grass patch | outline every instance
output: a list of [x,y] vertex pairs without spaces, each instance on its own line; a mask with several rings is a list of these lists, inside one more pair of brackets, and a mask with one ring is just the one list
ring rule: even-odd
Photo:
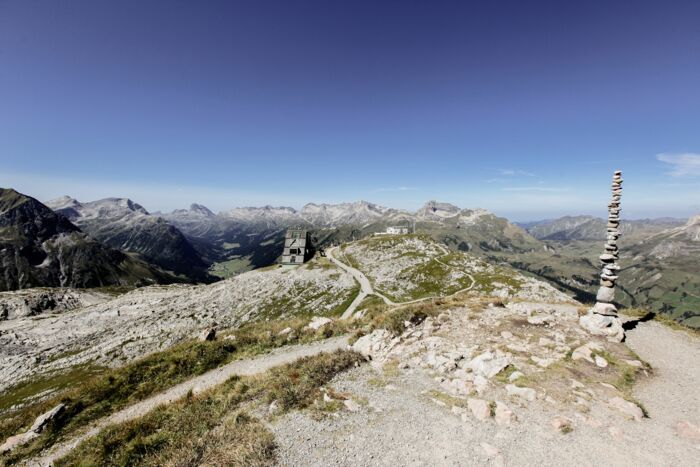
[[[289,343],[306,343],[347,332],[347,322],[336,321],[316,331],[304,329],[309,320],[298,318],[291,320],[248,324],[229,334],[233,339],[220,338],[214,341],[189,341],[130,363],[120,368],[106,370],[98,376],[89,378],[81,374],[79,378],[67,374],[74,386],[46,400],[29,405],[4,416],[0,421],[0,438],[3,439],[26,430],[37,417],[62,401],[68,408],[49,425],[39,437],[4,458],[9,462],[29,457],[71,435],[91,422],[103,417],[179,383],[236,359],[252,356]],[[292,329],[291,333],[280,335],[280,331],[288,327]],[[25,390],[37,390],[32,387],[24,386]]]
[[446,404],[448,407],[455,406],[466,408],[468,407],[466,399],[458,398],[437,390],[432,390],[428,392],[430,397]]
[[272,465],[275,461],[273,435],[257,420],[246,414],[244,405],[257,401],[277,401],[282,411],[310,407],[320,394],[320,387],[327,383],[337,374],[348,369],[361,361],[361,356],[346,350],[333,353],[304,358],[290,364],[273,369],[261,376],[244,378],[234,377],[218,387],[197,396],[183,399],[173,404],[159,407],[137,420],[109,427],[95,437],[82,443],[67,456],[57,461],[55,466],[90,465],[112,466],[139,465],[242,465],[251,466]]

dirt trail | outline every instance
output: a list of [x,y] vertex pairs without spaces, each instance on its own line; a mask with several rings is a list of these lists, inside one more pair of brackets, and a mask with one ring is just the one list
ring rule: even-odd
[[[454,296],[472,289],[475,284],[475,280],[473,276],[465,271],[462,271],[470,278],[471,282],[469,286],[447,296],[431,296],[404,302],[395,302],[373,289],[370,282],[364,274],[357,269],[341,261],[332,255],[338,250],[338,246],[327,251],[328,257],[333,263],[353,276],[359,283],[361,287],[361,291],[356,298],[341,316],[341,319],[347,319],[351,318],[362,301],[369,295],[374,295],[382,299],[387,305],[401,307],[439,298],[446,298]],[[435,261],[449,268],[454,269],[454,267],[441,261],[441,260],[435,257]],[[449,255],[449,251],[441,245],[437,245],[445,255]]]
[[182,398],[190,391],[196,394],[221,384],[234,375],[247,376],[262,373],[274,367],[295,361],[300,358],[319,354],[325,352],[330,352],[347,347],[348,339],[345,335],[316,343],[279,348],[268,354],[254,358],[235,361],[175,386],[165,391],[124,409],[98,421],[77,437],[69,441],[56,445],[41,457],[27,461],[26,465],[43,467],[51,465],[53,461],[66,455],[81,442],[96,435],[107,426],[132,420],[139,418],[160,405],[171,403]]
[[654,368],[654,376],[638,385],[635,391],[636,397],[642,402],[652,418],[659,423],[661,429],[675,433],[677,423],[685,420],[700,426],[700,391],[698,387],[700,380],[700,339],[681,331],[674,330],[654,321],[638,322],[634,329],[626,331],[626,344]]

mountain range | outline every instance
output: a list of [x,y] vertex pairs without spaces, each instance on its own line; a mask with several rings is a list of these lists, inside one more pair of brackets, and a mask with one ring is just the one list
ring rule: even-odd
[[116,285],[142,285],[176,281],[172,277],[143,261],[105,245],[87,235],[64,216],[53,211],[35,199],[12,190],[0,188],[0,263],[3,273],[0,277],[0,290],[12,290],[39,286],[62,287],[92,287]]
[[175,227],[160,217],[150,215],[145,208],[129,199],[123,198],[108,198],[90,202],[80,202],[68,195],[45,203],[48,207],[61,214],[93,238],[113,248],[139,255],[142,259],[174,274],[183,276],[192,281],[208,282],[212,280],[206,272],[208,266],[186,237]]
[[[123,263],[125,270],[134,271],[136,263],[144,273],[141,283],[182,281],[207,282],[273,264],[280,257],[286,228],[300,226],[311,230],[316,246],[320,248],[366,237],[397,224],[427,235],[454,250],[467,251],[496,263],[505,263],[543,278],[584,301],[591,301],[597,284],[598,260],[605,234],[605,220],[589,216],[572,216],[517,225],[484,209],[464,209],[448,203],[429,201],[414,212],[386,207],[364,201],[336,204],[308,204],[299,210],[289,207],[242,207],[216,213],[199,204],[167,213],[151,213],[134,201],[124,198],[109,198],[84,203],[67,196],[43,204],[10,190],[3,191],[31,200],[32,212],[25,215],[24,222],[42,225],[49,216],[59,229],[48,233],[28,230],[23,241],[35,246],[2,250],[6,289],[38,285],[72,284],[78,286],[126,282],[114,271],[95,272],[88,279],[82,269],[77,279],[55,279],[41,267],[31,275],[14,272],[34,267],[46,260],[48,246],[67,236],[82,239],[80,248],[74,246],[72,251],[92,249],[88,256],[103,266]],[[687,222],[671,218],[622,221],[621,252],[623,268],[617,300],[625,306],[647,306],[694,325],[700,325],[700,269],[687,259],[699,254],[697,217]],[[23,258],[16,267],[7,257]]]

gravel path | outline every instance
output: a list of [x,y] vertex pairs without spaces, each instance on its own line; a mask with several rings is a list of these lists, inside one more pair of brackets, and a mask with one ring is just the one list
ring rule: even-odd
[[53,461],[66,455],[81,442],[96,435],[101,430],[107,426],[132,420],[142,416],[160,405],[171,403],[182,398],[190,391],[196,394],[221,384],[234,375],[247,376],[262,373],[274,367],[295,361],[300,358],[319,354],[325,352],[330,352],[347,347],[349,339],[345,336],[334,338],[306,345],[291,346],[277,349],[270,353],[256,358],[235,361],[175,386],[161,393],[126,408],[98,421],[82,434],[67,442],[56,445],[45,455],[27,462],[31,466],[50,466]]
[[[671,435],[675,434],[676,426],[680,421],[688,421],[700,426],[700,339],[681,331],[673,330],[657,322],[639,322],[634,329],[626,331],[626,344],[654,368],[654,377],[643,382],[635,388],[635,395],[644,404],[650,415],[659,424],[659,429]],[[700,451],[698,451],[698,465],[700,465]]]
[[[674,427],[682,419],[700,425],[700,403],[697,385],[700,380],[700,340],[650,321],[627,333],[630,347],[655,367],[654,374],[640,383],[635,394],[648,410],[651,417],[639,422],[629,420],[603,403],[592,404],[589,411],[581,411],[574,406],[538,399],[532,402],[518,402],[503,395],[503,399],[517,415],[519,421],[509,426],[499,426],[492,420],[482,422],[470,415],[464,420],[452,412],[451,407],[435,401],[430,391],[440,389],[431,373],[410,370],[391,377],[367,365],[338,376],[329,386],[355,400],[360,408],[354,412],[343,410],[321,420],[314,420],[305,412],[292,412],[269,423],[278,444],[278,456],[281,466],[331,465],[358,466],[571,465],[635,466],[644,465],[679,467],[700,465],[700,443],[679,437]],[[552,429],[551,420],[560,414],[571,419],[573,431],[567,435]]]

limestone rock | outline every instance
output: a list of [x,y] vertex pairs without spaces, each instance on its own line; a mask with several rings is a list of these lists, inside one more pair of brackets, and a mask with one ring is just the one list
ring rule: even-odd
[[590,311],[597,314],[608,316],[617,316],[617,309],[614,304],[606,303],[596,303]]
[[472,413],[478,420],[483,421],[487,420],[491,415],[489,404],[487,401],[481,399],[469,398],[467,401],[467,405],[469,409]]
[[606,337],[610,340],[620,342],[624,339],[624,331],[621,320],[617,317],[613,316],[606,316],[590,312],[579,319],[579,324],[587,331],[591,334]]
[[332,319],[325,317],[313,317],[311,322],[306,326],[308,329],[317,330],[331,323]]
[[614,288],[610,287],[600,287],[596,296],[597,302],[611,303],[614,299]]
[[28,443],[37,437],[42,432],[49,422],[53,420],[67,408],[62,402],[47,412],[37,417],[29,430],[24,433],[9,437],[0,447],[0,453],[5,453],[11,451],[15,448]]
[[597,366],[601,368],[605,368],[609,365],[608,364],[607,360],[602,357],[598,355],[596,355],[594,359],[596,366]]
[[495,417],[495,422],[499,425],[503,426],[510,425],[515,422],[517,418],[512,410],[505,404],[499,401],[496,402]]
[[524,387],[520,387],[510,384],[505,386],[508,395],[519,397],[524,399],[528,401],[534,401],[537,395],[535,390],[531,388]]
[[353,344],[352,349],[368,359],[374,359],[381,350],[386,347],[387,343],[391,339],[391,334],[387,331],[383,329],[377,329],[371,333],[360,338]]
[[555,320],[552,316],[546,315],[541,315],[536,315],[528,317],[527,320],[528,323],[534,325],[546,325],[551,323]]
[[493,352],[487,351],[472,359],[467,366],[467,368],[471,368],[474,374],[481,375],[486,378],[489,379],[497,374],[510,363],[510,359],[505,356],[498,357]]
[[500,450],[496,447],[488,443],[482,441],[481,446],[484,451],[484,452],[488,458],[493,458],[497,457],[500,453]]
[[636,404],[632,402],[626,400],[620,397],[614,397],[609,400],[608,404],[612,407],[616,409],[626,416],[637,421],[642,421],[644,414],[641,408]]
[[198,338],[201,341],[211,341],[215,340],[216,336],[216,329],[214,328],[209,328],[202,331]]

